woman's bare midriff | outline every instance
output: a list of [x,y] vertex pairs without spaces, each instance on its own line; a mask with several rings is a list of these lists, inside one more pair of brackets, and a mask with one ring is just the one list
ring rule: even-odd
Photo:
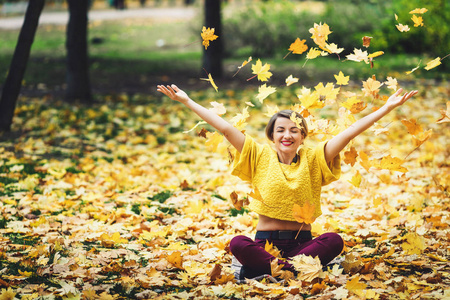
[[271,218],[263,215],[259,215],[259,221],[256,227],[257,232],[258,231],[264,231],[287,230],[294,230],[292,231],[298,230],[301,228],[302,231],[310,231],[311,229],[311,224],[299,223],[295,221],[288,221],[276,219]]

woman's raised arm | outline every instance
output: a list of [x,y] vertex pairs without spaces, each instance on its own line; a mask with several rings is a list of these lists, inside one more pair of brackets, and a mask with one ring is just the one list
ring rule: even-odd
[[415,90],[401,95],[403,89],[399,89],[392,95],[389,98],[383,106],[374,112],[362,118],[354,123],[346,129],[334,137],[326,144],[325,151],[325,158],[327,162],[332,161],[347,144],[354,138],[369,128],[375,123],[395,108],[401,105],[406,102],[406,101],[419,92]]
[[197,115],[224,135],[227,140],[236,148],[238,152],[241,152],[245,141],[245,135],[235,127],[213,112],[192,100],[183,90],[179,89],[176,85],[172,84],[171,86],[158,85],[156,90],[166,95],[173,100],[177,101],[183,104],[197,114]]

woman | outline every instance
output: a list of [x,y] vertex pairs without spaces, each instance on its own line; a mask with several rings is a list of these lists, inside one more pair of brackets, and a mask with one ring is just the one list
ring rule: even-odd
[[[354,138],[363,132],[396,107],[401,105],[418,92],[412,91],[401,95],[402,89],[396,91],[381,108],[359,120],[328,141],[321,143],[314,149],[300,147],[308,134],[307,124],[300,114],[288,110],[280,111],[271,118],[266,128],[266,135],[273,143],[275,150],[268,145],[263,146],[257,143],[248,135],[243,133],[219,116],[189,98],[187,94],[175,85],[167,86],[158,85],[158,90],[172,99],[182,103],[224,135],[237,151],[233,165],[232,174],[252,183],[255,190],[252,196],[256,199],[250,202],[249,208],[259,214],[255,241],[241,234],[230,241],[230,251],[243,266],[238,279],[251,278],[271,273],[270,261],[277,259],[263,249],[267,240],[280,250],[284,258],[291,258],[299,254],[318,256],[323,266],[327,264],[342,252],[343,246],[343,239],[337,233],[326,233],[312,240],[310,225],[296,222],[292,215],[294,203],[303,206],[306,202],[314,207],[314,217],[321,215],[320,202],[320,187],[340,178],[340,151]],[[283,264],[282,269],[295,272],[294,267],[287,261],[278,260],[278,264]],[[297,120],[293,121],[290,116],[295,116]]]

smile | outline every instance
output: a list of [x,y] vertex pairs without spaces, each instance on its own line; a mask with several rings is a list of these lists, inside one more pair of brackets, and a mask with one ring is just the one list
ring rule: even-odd
[[284,146],[289,146],[293,144],[293,142],[285,141],[283,141],[280,143]]

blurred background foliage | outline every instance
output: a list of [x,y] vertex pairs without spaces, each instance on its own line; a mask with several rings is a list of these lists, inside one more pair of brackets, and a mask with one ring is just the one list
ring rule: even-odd
[[[308,30],[312,27],[314,23],[324,22],[328,24],[332,32],[329,37],[329,42],[335,43],[344,48],[344,55],[353,52],[353,48],[362,48],[362,36],[367,35],[373,37],[371,49],[379,50],[391,53],[402,53],[427,54],[431,56],[445,56],[450,48],[449,34],[450,30],[450,10],[445,0],[406,0],[384,1],[350,0],[340,0],[318,1],[316,7],[302,5],[302,1],[272,1],[251,3],[240,11],[225,17],[224,24],[224,37],[226,41],[226,52],[228,56],[252,55],[258,57],[272,57],[276,55],[284,55],[286,50],[296,37],[307,40],[308,46],[313,46]],[[426,7],[429,11],[423,15],[425,26],[417,28],[413,26],[409,12],[416,8]],[[406,24],[412,29],[408,32],[399,32],[395,25],[399,23]],[[398,17],[398,23],[395,19],[396,13]]]

